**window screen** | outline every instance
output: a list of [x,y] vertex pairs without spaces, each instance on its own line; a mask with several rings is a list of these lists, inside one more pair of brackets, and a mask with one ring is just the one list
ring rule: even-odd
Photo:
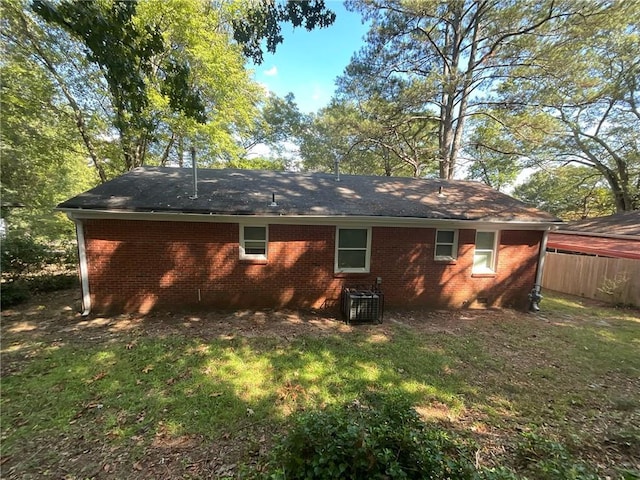
[[457,230],[437,230],[436,234],[435,257],[437,259],[455,259],[457,256]]
[[267,253],[267,226],[242,226],[241,249],[241,257],[246,258],[253,258],[266,259]]
[[495,243],[497,232],[484,232],[478,231],[476,234],[476,240],[473,267],[473,272],[478,273],[493,273],[495,270]]
[[369,247],[369,240],[370,230],[365,228],[354,229],[348,228],[339,228],[337,236],[336,270],[341,271],[368,271]]

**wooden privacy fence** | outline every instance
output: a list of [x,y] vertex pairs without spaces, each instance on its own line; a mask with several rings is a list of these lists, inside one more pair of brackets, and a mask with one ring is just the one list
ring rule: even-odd
[[542,284],[543,288],[617,304],[633,305],[640,308],[640,260],[616,258],[610,258],[547,252],[545,261]]

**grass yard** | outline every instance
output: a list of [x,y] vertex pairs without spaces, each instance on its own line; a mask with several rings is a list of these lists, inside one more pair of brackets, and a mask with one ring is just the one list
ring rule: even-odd
[[410,398],[422,418],[475,443],[477,464],[517,466],[513,446],[527,435],[558,441],[577,459],[587,462],[603,478],[640,478],[640,311],[608,308],[571,297],[548,294],[542,303],[543,311],[536,315],[510,311],[387,312],[383,325],[348,326],[321,312],[249,311],[195,315],[169,314],[81,318],[77,315],[78,293],[69,291],[40,296],[24,306],[2,312],[1,415],[1,478],[218,478],[247,476],[259,469],[292,413],[353,401],[367,392],[395,392]]

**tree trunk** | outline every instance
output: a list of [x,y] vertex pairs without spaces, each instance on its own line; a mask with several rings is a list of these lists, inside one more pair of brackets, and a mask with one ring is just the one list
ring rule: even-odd
[[[590,160],[591,166],[597,170],[602,174],[609,185],[615,202],[617,212],[631,211],[636,209],[638,200],[632,194],[629,183],[628,162],[622,158],[601,139],[595,137],[580,130],[579,126],[573,124],[561,110],[561,118],[570,129],[574,140],[580,151]],[[616,169],[612,169],[605,164],[591,151],[589,147],[581,138],[586,137],[597,142],[611,156],[615,163]]]
[[164,167],[166,164],[171,148],[172,148],[175,141],[175,134],[173,131],[172,134],[163,152],[160,163],[160,166]]
[[66,99],[74,114],[75,122],[79,133],[92,161],[102,183],[107,182],[107,177],[96,150],[91,139],[85,122],[83,113],[79,105],[75,100],[62,77],[57,71],[52,62],[39,46],[38,40],[34,37],[24,16],[21,13],[20,20],[26,34],[34,50],[37,54],[40,61],[50,73]]
[[178,140],[178,163],[181,168],[184,166],[184,139],[181,135]]

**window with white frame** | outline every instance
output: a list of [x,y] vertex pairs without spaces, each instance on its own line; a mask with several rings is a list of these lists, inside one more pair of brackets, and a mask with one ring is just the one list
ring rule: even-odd
[[267,226],[260,226],[240,225],[240,258],[244,259],[267,260],[268,230]]
[[371,236],[371,228],[342,228],[338,227],[336,233],[336,244],[335,267],[335,272],[369,272],[370,264]]
[[473,266],[473,273],[495,273],[496,259],[498,232],[496,231],[476,231],[476,237]]
[[458,230],[437,230],[436,234],[435,251],[434,256],[435,260],[453,260],[457,258]]

